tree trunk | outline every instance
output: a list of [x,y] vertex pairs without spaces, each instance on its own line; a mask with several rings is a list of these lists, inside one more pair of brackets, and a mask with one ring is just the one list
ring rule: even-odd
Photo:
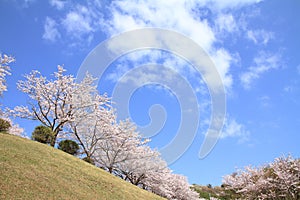
[[55,145],[58,133],[58,131],[55,131],[52,139],[50,144],[53,148]]

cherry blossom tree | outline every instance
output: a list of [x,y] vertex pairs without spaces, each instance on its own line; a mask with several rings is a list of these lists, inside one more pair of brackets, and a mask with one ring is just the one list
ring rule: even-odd
[[128,159],[118,165],[118,170],[121,175],[125,180],[130,182],[135,185],[140,186],[145,189],[149,188],[150,184],[149,184],[153,179],[156,174],[164,171],[167,167],[166,162],[160,157],[160,153],[157,151],[152,149],[147,145],[143,144],[136,147],[129,152]]
[[170,174],[170,177],[169,184],[171,187],[172,195],[170,199],[183,200],[195,200],[199,198],[199,194],[196,192],[191,190],[188,182],[186,177],[181,175],[175,174]]
[[172,173],[170,169],[166,168],[166,169],[161,171],[154,174],[153,173],[154,177],[148,184],[149,184],[150,191],[151,191],[156,194],[171,200],[195,200],[199,199],[199,194],[191,189],[186,177],[181,175],[175,174]]
[[255,168],[253,167],[247,167],[243,170],[239,170],[238,172],[231,175],[225,176],[223,182],[227,190],[232,190],[241,195],[242,198],[251,199],[300,199],[300,159],[294,159],[290,156],[286,157],[276,158],[274,162],[270,163],[267,165]]
[[67,136],[73,139],[78,142],[82,149],[82,153],[85,154],[88,159],[91,159],[96,151],[99,150],[99,143],[101,140],[105,140],[109,139],[113,137],[114,129],[113,124],[117,123],[116,122],[116,116],[114,110],[111,106],[110,99],[105,95],[94,94],[90,96],[90,99],[86,98],[85,97],[85,101],[90,101],[92,106],[86,107],[86,109],[81,109],[81,112],[77,112],[74,116],[72,120],[68,123],[68,127],[69,133]]
[[96,86],[93,85],[94,79],[88,74],[83,81],[79,83],[77,83],[72,75],[64,75],[65,70],[62,66],[58,66],[58,71],[54,73],[54,80],[49,80],[45,77],[41,75],[41,73],[37,71],[33,71],[29,74],[25,76],[26,80],[18,82],[18,89],[28,95],[30,101],[27,106],[18,106],[13,109],[15,110],[10,110],[10,114],[14,116],[34,120],[39,120],[44,125],[50,128],[54,134],[53,140],[51,142],[51,146],[55,145],[58,134],[63,133],[63,129],[66,124],[74,119],[74,116],[79,114],[85,109],[89,109],[92,105],[90,101],[85,101],[85,98],[89,99],[91,95],[96,92]]
[[168,168],[166,168],[159,171],[149,173],[147,177],[144,181],[144,183],[146,186],[145,188],[150,191],[160,196],[170,199],[173,195],[172,187],[170,183],[172,171]]
[[286,199],[300,199],[300,159],[294,159],[290,156],[286,157],[284,157],[276,158],[274,162],[269,164],[269,166],[264,169],[265,174],[264,175],[265,179],[267,179],[269,183],[275,187],[273,188],[276,196],[283,197]]
[[129,159],[132,159],[133,152],[135,151],[138,146],[142,145],[146,142],[141,139],[141,137],[136,130],[136,126],[132,122],[128,120],[121,121],[113,124],[112,129],[111,136],[106,138],[105,140],[100,140],[97,145],[97,150],[93,157],[97,165],[105,169],[111,173],[119,173],[119,167],[120,163],[124,162]]

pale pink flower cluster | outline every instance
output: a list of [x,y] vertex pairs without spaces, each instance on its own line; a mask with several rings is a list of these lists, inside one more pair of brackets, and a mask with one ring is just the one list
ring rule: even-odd
[[[2,95],[4,91],[7,91],[6,80],[6,75],[11,75],[10,70],[9,64],[15,61],[16,60],[12,57],[5,54],[2,56],[0,53],[0,95]],[[9,134],[25,137],[24,133],[24,129],[18,126],[20,125],[13,123],[13,121],[0,111],[1,118],[9,122],[11,126],[8,131]]]
[[7,91],[7,87],[5,83],[6,81],[5,77],[7,76],[5,75],[10,75],[10,69],[9,64],[15,61],[15,59],[13,57],[9,56],[8,57],[5,53],[3,56],[0,53],[0,95],[2,95],[4,91]]
[[26,135],[24,135],[24,129],[20,127],[19,126],[19,125],[14,123],[10,118],[3,116],[2,115],[1,119],[5,120],[10,123],[11,127],[9,128],[8,133],[14,135],[22,137],[25,137],[26,139]]
[[226,188],[232,190],[241,195],[242,199],[300,199],[300,159],[294,159],[290,156],[284,157],[276,158],[273,162],[261,167],[253,168],[255,167],[247,167],[243,170],[239,170],[238,172],[231,175],[225,176],[223,181]]

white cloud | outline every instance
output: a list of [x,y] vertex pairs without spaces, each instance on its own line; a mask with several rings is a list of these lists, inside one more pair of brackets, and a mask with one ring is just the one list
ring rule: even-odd
[[225,14],[221,13],[221,15],[220,13],[215,21],[215,23],[217,27],[218,31],[223,32],[227,32],[231,33],[236,31],[238,30],[238,26],[232,14]]
[[92,20],[88,9],[84,6],[78,6],[76,10],[68,13],[67,14],[65,18],[62,22],[62,24],[68,33],[75,37],[79,37],[84,34],[87,34],[93,32],[94,29],[93,28]]
[[225,88],[230,89],[231,86],[233,81],[232,78],[231,74],[229,72],[230,68],[230,64],[233,62],[233,58],[226,50],[222,49],[219,49],[215,51],[211,57],[215,64],[223,81]]
[[57,23],[52,18],[48,17],[47,16],[44,26],[44,32],[42,37],[44,38],[42,39],[48,40],[52,42],[53,42],[60,38],[61,36],[61,35],[58,30],[57,27]]
[[66,3],[66,1],[58,0],[50,0],[50,2],[49,2],[51,6],[55,7],[56,9],[61,10],[63,9]]
[[[84,47],[90,44],[94,37],[94,33],[100,29],[100,22],[102,19],[102,15],[101,4],[97,1],[92,3],[88,1],[85,5],[77,4],[70,4],[66,1],[58,0],[51,0],[50,4],[55,7],[62,12],[63,12],[63,16],[57,19],[56,21],[52,20],[54,22],[52,23],[56,31],[62,39],[62,41],[67,42],[67,47],[79,47],[77,46]],[[71,9],[64,9],[66,6],[67,3],[69,8]]]
[[[219,139],[236,138],[238,139],[238,143],[242,143],[248,141],[250,136],[250,132],[244,124],[240,123],[235,119],[227,115],[224,121],[220,119],[220,123],[223,123],[223,128],[221,132],[220,133],[215,131],[212,131],[209,136],[208,134],[207,136],[212,137],[218,137]],[[203,127],[207,126],[209,123],[209,119],[206,119],[202,125],[204,125]]]
[[209,50],[215,40],[215,36],[212,29],[208,24],[206,20],[199,20],[195,14],[190,9],[189,5],[184,1],[175,0],[171,1],[149,0],[142,1],[140,0],[134,0],[132,1],[113,1],[110,7],[110,10],[112,17],[106,25],[106,28],[110,34],[117,34],[126,31],[144,27],[154,27],[171,29],[182,33],[193,39],[202,46],[205,50]]
[[300,65],[297,66],[297,71],[300,76]]
[[240,79],[242,84],[245,89],[250,89],[251,87],[252,82],[256,79],[257,79],[263,74],[271,70],[279,68],[281,64],[280,59],[281,59],[279,55],[277,54],[272,54],[264,52],[260,52],[258,56],[255,58],[254,59],[254,65],[250,67],[249,67],[247,72],[241,74]]
[[[61,20],[62,24],[69,33],[69,34],[73,33],[75,36],[81,33],[89,33],[98,29],[102,26],[109,35],[113,34],[117,34],[124,31],[147,26],[155,27],[168,28],[178,31],[192,38],[200,44],[204,49],[209,50],[211,45],[215,42],[216,39],[213,31],[207,21],[199,18],[199,13],[195,12],[195,8],[204,7],[211,7],[228,8],[240,8],[240,7],[260,2],[260,0],[230,0],[226,1],[218,0],[206,0],[199,2],[195,0],[172,0],[168,1],[152,0],[138,0],[124,1],[116,0],[107,3],[104,7],[104,2],[99,1],[89,2],[78,4],[79,3],[70,5],[71,8]],[[229,14],[219,15],[220,28],[225,29],[232,32],[235,28],[233,16]],[[49,0],[50,5],[62,11],[67,3],[67,1],[60,0]],[[107,16],[103,17],[104,12],[103,10],[106,6],[109,11]]]
[[[215,48],[214,45],[218,42],[214,30],[205,19],[200,19],[196,12],[191,11],[197,3],[194,1],[183,1],[175,0],[171,1],[149,0],[142,1],[140,0],[134,0],[132,1],[113,1],[110,7],[111,19],[104,25],[103,29],[107,31],[109,36],[126,31],[144,27],[154,27],[170,29],[181,33],[192,39],[196,42],[212,57],[216,64],[217,69],[223,81],[226,88],[230,88],[232,83],[232,78],[229,72],[230,67],[234,59],[233,59],[228,51],[222,48]],[[233,16],[228,14],[220,16],[219,21],[219,28],[225,31],[233,31],[237,28]],[[133,38],[132,41],[125,41],[131,43],[136,42],[137,38]]]
[[[170,29],[181,33],[192,39],[200,45],[218,63],[217,67],[224,82],[226,88],[230,88],[232,83],[231,77],[229,71],[231,65],[233,61],[232,54],[225,49],[215,48],[216,43],[220,42],[218,32],[227,32],[231,33],[238,30],[240,25],[235,19],[233,15],[228,12],[221,12],[217,14],[217,18],[212,20],[216,21],[217,30],[205,19],[200,17],[202,13],[201,9],[194,11],[201,7],[209,7],[212,11],[214,8],[221,9],[236,9],[260,2],[260,0],[230,0],[226,1],[218,0],[205,0],[200,2],[195,0],[172,0],[168,1],[152,0],[137,0],[125,1],[117,0],[109,2],[104,6],[104,3],[100,1],[77,4],[70,4],[71,10],[65,10],[66,2],[62,0],[50,0],[50,5],[64,12],[64,16],[56,21],[61,26],[55,28],[56,32],[62,34],[63,38],[68,40],[71,45],[75,45],[80,42],[81,44],[83,37],[88,43],[92,40],[95,33],[100,30],[106,33],[109,37],[116,34],[126,31],[144,27],[154,27]],[[85,38],[89,38],[88,42]]]
[[232,137],[236,137],[239,138],[239,142],[244,142],[249,139],[250,132],[246,129],[245,125],[242,124],[237,122],[235,119],[231,119],[228,117],[227,116],[223,130],[220,136],[221,139]]
[[272,32],[268,32],[264,30],[260,29],[261,30],[251,30],[247,31],[247,38],[252,41],[256,44],[261,44],[266,45],[270,40],[274,38],[274,34]]
[[[122,58],[120,58],[119,63],[116,67],[114,71],[107,76],[106,79],[115,83],[118,82],[121,77],[127,72],[135,68],[141,67],[145,65],[151,65],[154,67],[146,67],[147,71],[145,72],[138,70],[138,75],[131,76],[130,73],[126,75],[126,79],[121,80],[124,82],[132,81],[132,83],[136,85],[140,85],[146,80],[150,80],[150,77],[155,77],[159,81],[168,78],[172,79],[172,76],[170,76],[170,72],[179,74],[184,77],[191,75],[195,71],[192,71],[192,67],[188,65],[186,61],[168,53],[156,50],[146,50],[144,51],[138,51],[134,53],[128,54]],[[161,70],[159,66],[164,66],[168,69]]]

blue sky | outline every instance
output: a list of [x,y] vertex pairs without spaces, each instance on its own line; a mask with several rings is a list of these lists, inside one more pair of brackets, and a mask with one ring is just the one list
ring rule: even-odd
[[[16,83],[25,74],[36,68],[47,76],[54,72],[58,64],[63,64],[69,73],[76,75],[85,58],[98,44],[114,35],[138,28],[149,27],[166,28],[180,33],[193,40],[207,52],[214,63],[222,79],[226,92],[226,118],[223,130],[217,144],[207,157],[199,159],[198,154],[206,132],[211,114],[210,95],[206,84],[194,68],[179,57],[170,53],[158,50],[136,51],[120,57],[110,66],[103,76],[98,87],[101,93],[106,92],[111,96],[115,86],[126,73],[144,64],[154,63],[168,66],[188,81],[196,95],[200,116],[198,129],[190,147],[183,156],[170,166],[174,172],[187,176],[191,183],[220,185],[223,176],[232,172],[246,165],[261,165],[271,161],[276,157],[289,154],[295,157],[300,157],[299,141],[300,137],[300,59],[299,55],[300,41],[299,37],[300,31],[299,14],[300,2],[295,0],[282,1],[236,0],[223,1],[219,0],[190,1],[152,1],[148,0],[116,1],[66,1],[52,0],[48,1],[22,0],[16,1],[0,0],[0,21],[1,25],[0,52],[16,57],[16,62],[11,65],[12,75],[7,78],[8,90],[1,99],[2,106],[12,107],[26,104],[28,98],[16,89]],[[153,84],[138,88],[131,98],[129,104],[130,116],[140,127],[151,123],[148,113],[150,106],[159,104],[164,109],[166,121],[160,132],[155,134],[150,145],[154,148],[162,148],[174,138],[180,125],[181,117],[180,102],[172,89]],[[25,130],[29,136],[37,122],[15,119]],[[157,80],[168,75],[161,71],[152,74]],[[129,74],[127,78],[138,82],[144,80],[145,76],[134,77]],[[161,122],[164,114],[153,115]]]

